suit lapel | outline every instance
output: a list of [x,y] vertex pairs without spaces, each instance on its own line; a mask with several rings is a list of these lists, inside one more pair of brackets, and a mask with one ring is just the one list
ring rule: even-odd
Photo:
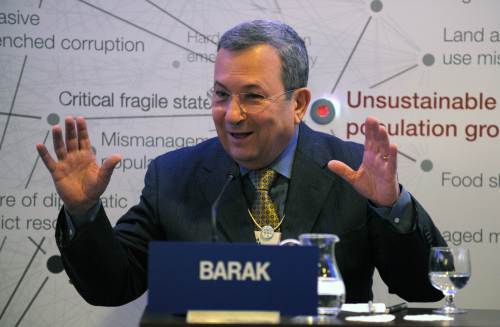
[[241,178],[238,177],[228,186],[226,194],[220,201],[218,220],[221,232],[230,242],[255,242],[255,238],[253,230],[253,225],[248,214],[246,200],[244,196]]
[[286,207],[286,217],[283,223],[282,230],[283,234],[282,239],[291,237],[296,238],[299,234],[311,232],[329,195],[332,191],[331,188],[335,187],[337,176],[330,172],[326,166],[331,157],[324,145],[318,143],[318,138],[313,134],[316,133],[302,123],[300,127],[299,137],[292,170],[292,175],[289,186]]
[[[242,183],[240,176],[238,174],[230,183],[226,189],[219,202],[217,213],[217,222],[218,230],[223,237],[230,242],[255,242],[252,223],[247,212],[247,204],[244,195]],[[200,177],[200,186],[210,208],[216,199],[227,179],[229,171],[238,171],[238,166],[232,159],[227,156],[221,147],[222,154],[212,156],[208,155],[205,161],[205,166]]]
[[290,181],[286,206],[286,217],[283,223],[282,230],[283,233],[282,238],[296,238],[299,234],[311,232],[313,227],[330,192],[335,178],[331,175],[324,172],[322,168],[316,163],[310,160],[298,150],[295,155],[295,159],[292,173],[292,177]]

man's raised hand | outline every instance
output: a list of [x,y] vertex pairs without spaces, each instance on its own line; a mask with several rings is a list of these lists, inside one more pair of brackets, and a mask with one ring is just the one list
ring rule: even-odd
[[397,179],[397,146],[389,142],[388,134],[385,128],[380,124],[378,120],[372,117],[368,117],[365,122],[365,146],[363,160],[358,170],[354,171],[348,166],[342,162],[335,160],[331,160],[328,164],[328,168],[335,173],[351,184],[358,192],[378,206],[391,206],[396,202],[399,197],[399,185]]
[[76,123],[72,116],[65,119],[65,137],[63,140],[63,132],[61,126],[55,125],[52,130],[54,149],[57,159],[55,161],[44,144],[37,144],[36,147],[40,156],[52,177],[57,191],[64,203],[66,208],[70,213],[75,215],[84,214],[96,204],[108,185],[114,168],[121,159],[120,155],[115,154],[109,157],[103,162],[102,166],[98,166],[90,141],[84,117],[76,117]]

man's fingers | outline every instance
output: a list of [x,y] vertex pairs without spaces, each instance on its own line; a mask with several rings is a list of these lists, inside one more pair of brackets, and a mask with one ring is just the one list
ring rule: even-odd
[[377,142],[378,142],[383,146],[385,146],[388,150],[389,144],[389,137],[386,129],[383,125],[379,125],[377,129],[377,133],[376,138]]
[[121,156],[117,154],[113,154],[104,161],[101,167],[99,174],[100,179],[104,181],[106,184],[110,182],[109,181],[116,165],[120,162],[122,158]]
[[65,125],[66,147],[68,152],[74,151],[78,150],[78,140],[76,128],[75,123],[72,117],[70,116],[65,119]]
[[356,172],[349,167],[349,166],[342,162],[337,160],[332,160],[328,162],[328,168],[333,172],[341,177],[348,182],[348,183],[353,184],[355,180],[355,176]]
[[377,156],[385,160],[390,154],[390,143],[389,136],[386,129],[376,118],[372,117],[367,117],[365,123],[366,129],[365,150],[371,151]]
[[398,154],[397,145],[395,144],[390,144],[390,145],[388,153],[388,164],[390,169],[395,172],[397,171],[397,158]]
[[85,119],[82,117],[77,117],[76,120],[76,124],[78,135],[78,143],[79,149],[86,150],[90,150],[91,148],[91,144],[86,125]]
[[365,148],[368,149],[372,150],[376,152],[375,144],[376,134],[378,131],[379,122],[374,118],[372,117],[367,117],[365,121]]
[[62,130],[60,126],[57,125],[53,127],[52,132],[54,150],[56,154],[57,159],[59,160],[63,160],[66,158],[67,154],[66,148],[65,144],[63,140]]
[[377,142],[376,140],[379,152],[379,155],[385,157],[389,155],[390,155],[390,146],[389,137],[385,127],[381,126],[380,125],[378,129]]
[[44,144],[37,144],[36,146],[38,153],[42,160],[45,165],[51,174],[55,169],[56,163],[51,156],[48,151]]

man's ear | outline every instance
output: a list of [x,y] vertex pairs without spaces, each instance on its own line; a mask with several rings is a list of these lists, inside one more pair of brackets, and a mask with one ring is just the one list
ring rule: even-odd
[[295,89],[294,95],[295,101],[294,116],[294,120],[295,124],[299,124],[304,116],[306,112],[311,99],[311,93],[309,89],[305,87],[304,88],[300,88],[296,90]]

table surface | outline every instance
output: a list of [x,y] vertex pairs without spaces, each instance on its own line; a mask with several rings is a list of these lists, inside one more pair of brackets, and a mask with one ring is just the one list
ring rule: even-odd
[[[315,319],[304,317],[282,317],[281,322],[277,324],[222,324],[227,327],[235,327],[250,326],[254,327],[281,326],[286,326],[297,327],[315,325],[348,326],[392,326],[415,327],[455,326],[466,327],[496,327],[500,326],[500,310],[478,310],[470,309],[464,314],[453,315],[454,320],[450,321],[436,321],[432,322],[412,321],[403,320],[404,315],[427,314],[432,314],[432,309],[410,308],[409,309],[394,313],[396,320],[386,323],[376,323],[356,322],[346,321],[344,317],[363,314],[343,312],[336,317],[330,317],[323,319]],[[148,313],[146,308],[140,322],[140,327],[174,326],[179,327],[184,325],[196,325],[197,327],[208,326],[213,327],[217,324],[188,324],[183,316],[161,315],[153,315]]]

